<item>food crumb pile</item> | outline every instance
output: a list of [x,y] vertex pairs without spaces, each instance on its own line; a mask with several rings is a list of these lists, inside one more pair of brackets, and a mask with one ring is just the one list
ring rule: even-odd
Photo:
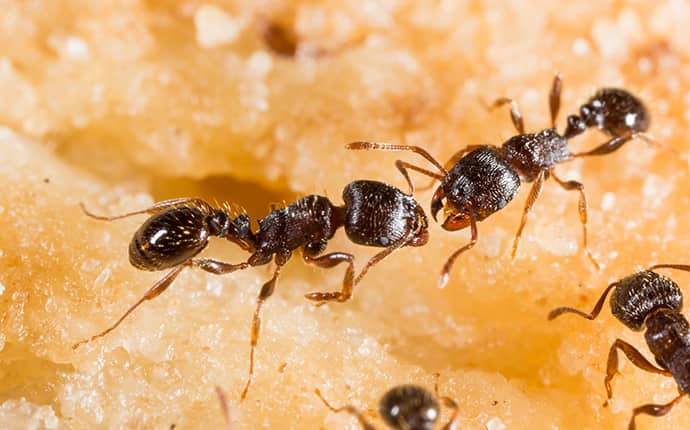
[[[486,430],[549,429],[624,429],[637,405],[670,402],[678,393],[673,379],[640,370],[621,356],[612,398],[604,408],[607,352],[616,338],[625,340],[653,360],[641,333],[631,331],[612,316],[607,304],[596,321],[567,317],[546,321],[550,309],[568,305],[589,311],[608,284],[655,263],[690,264],[690,177],[690,2],[528,2],[281,0],[268,2],[218,1],[5,1],[0,14],[0,322],[0,429],[160,429],[225,428],[215,386],[225,390],[233,429],[359,429],[355,417],[330,411],[313,392],[317,387],[333,406],[354,405],[382,430],[386,426],[376,417],[379,397],[396,384],[416,384],[432,390],[438,378],[439,392],[458,403],[458,428]],[[556,72],[564,77],[558,132],[599,87],[622,87],[637,95],[650,110],[652,144],[636,138],[607,156],[576,159],[555,167],[560,178],[583,182],[589,205],[589,248],[602,267],[596,270],[583,251],[577,192],[566,192],[549,178],[526,224],[515,259],[510,250],[531,185],[525,182],[514,200],[478,225],[479,242],[456,261],[445,289],[437,288],[439,273],[448,256],[470,240],[469,229],[449,233],[430,217],[428,178],[411,172],[416,197],[429,217],[429,244],[400,249],[371,269],[348,302],[316,306],[303,295],[315,291],[338,291],[346,265],[326,269],[305,265],[298,251],[285,266],[275,292],[263,306],[254,381],[245,401],[238,401],[247,376],[252,316],[260,287],[272,276],[274,265],[260,266],[221,276],[186,269],[162,295],[143,304],[113,332],[73,350],[72,345],[107,328],[165,273],[138,270],[128,262],[129,243],[146,215],[109,222],[88,218],[78,204],[99,215],[115,215],[141,209],[165,199],[192,196],[247,212],[254,224],[271,210],[309,194],[321,194],[340,206],[342,189],[353,180],[371,179],[408,189],[394,162],[398,159],[428,167],[415,153],[345,150],[346,142],[371,141],[422,146],[443,163],[465,145],[501,144],[516,133],[506,106],[489,112],[485,105],[502,96],[518,101],[528,133],[550,127],[548,93]],[[690,428],[690,403],[685,399],[663,418],[637,417],[638,430]],[[214,237],[202,255],[235,264],[246,261],[248,254],[232,243]],[[339,230],[326,250],[354,253],[357,272],[379,249],[355,245]],[[594,128],[569,141],[574,153],[588,150],[610,138]],[[662,271],[690,295],[690,273]]]

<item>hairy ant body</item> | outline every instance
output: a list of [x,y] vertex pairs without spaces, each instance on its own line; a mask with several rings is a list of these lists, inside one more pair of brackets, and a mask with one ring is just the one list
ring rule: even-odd
[[579,192],[578,212],[583,232],[583,249],[594,265],[599,268],[587,245],[587,203],[583,184],[574,180],[562,180],[555,174],[554,167],[575,157],[568,149],[568,140],[584,131],[587,123],[581,117],[570,116],[564,134],[559,134],[555,127],[557,116],[560,108],[561,78],[557,74],[553,81],[549,96],[551,127],[535,133],[526,133],[522,117],[516,102],[508,98],[499,98],[488,109],[493,109],[506,104],[511,104],[511,119],[518,133],[499,146],[485,145],[470,145],[460,150],[443,166],[424,149],[418,146],[385,144],[372,142],[354,142],[347,145],[347,149],[372,150],[411,151],[420,155],[436,167],[437,173],[400,160],[396,161],[396,166],[410,183],[408,169],[419,172],[440,182],[434,193],[431,204],[431,213],[436,221],[439,210],[443,209],[446,215],[441,227],[450,232],[471,227],[471,241],[454,252],[447,260],[442,269],[439,284],[445,287],[452,266],[457,257],[474,246],[478,240],[477,223],[506,206],[516,195],[522,182],[533,182],[512,247],[511,256],[515,256],[527,218],[542,189],[544,181],[551,176],[565,190]]
[[[436,391],[436,397],[424,388],[409,384],[394,387],[384,394],[379,403],[379,414],[389,428],[396,430],[432,430],[440,415],[439,399],[443,402],[445,406],[452,409],[452,414],[448,422],[440,430],[450,430],[454,428],[458,410],[457,402],[447,397],[440,397]],[[363,414],[351,405],[338,408],[333,407],[322,395],[320,391],[316,388],[315,393],[330,410],[336,413],[344,411],[352,415],[357,419],[364,430],[375,430],[374,426],[367,421]]]
[[[213,207],[201,199],[186,198],[164,201],[146,209],[111,217],[97,216],[82,208],[87,215],[95,219],[111,221],[139,214],[152,215],[135,233],[129,248],[130,262],[136,268],[152,271],[172,269],[152,287],[111,326],[104,331],[74,345],[74,349],[85,343],[104,336],[113,330],[142,303],[160,295],[186,267],[197,267],[214,274],[225,274],[274,261],[276,266],[272,278],[261,287],[252,321],[249,376],[240,398],[245,398],[253,377],[254,353],[260,330],[260,311],[265,300],[273,294],[281,270],[296,249],[301,248],[304,262],[328,269],[342,263],[347,264],[341,292],[310,292],[305,298],[322,303],[328,301],[344,302],[350,299],[354,288],[371,267],[399,248],[406,246],[422,246],[428,242],[428,223],[425,213],[412,196],[381,182],[361,180],[348,184],[343,191],[344,206],[334,206],[326,196],[309,195],[283,208],[271,211],[268,216],[260,220],[258,232],[251,232],[249,216],[243,214],[233,218],[227,209]],[[386,248],[370,259],[360,273],[355,278],[354,255],[337,251],[320,256],[339,227],[343,227],[349,239],[356,244]],[[247,261],[239,264],[230,264],[207,258],[195,258],[207,245],[211,236],[225,238],[252,254]]]
[[635,419],[637,415],[645,414],[657,417],[667,414],[685,395],[690,394],[690,326],[687,319],[681,313],[683,299],[681,290],[674,281],[653,271],[660,268],[669,268],[690,271],[690,265],[661,264],[652,266],[647,270],[636,273],[611,284],[606,288],[590,313],[567,307],[556,308],[549,313],[548,319],[552,320],[565,313],[572,313],[593,321],[598,316],[609,292],[613,289],[610,303],[612,314],[627,327],[635,331],[640,331],[646,328],[645,339],[659,367],[652,364],[636,349],[630,344],[617,338],[609,350],[605,382],[608,402],[613,394],[611,382],[618,371],[618,356],[617,352],[619,348],[635,366],[646,371],[674,378],[678,386],[679,395],[667,404],[647,404],[635,408],[629,424],[629,430],[635,430]]

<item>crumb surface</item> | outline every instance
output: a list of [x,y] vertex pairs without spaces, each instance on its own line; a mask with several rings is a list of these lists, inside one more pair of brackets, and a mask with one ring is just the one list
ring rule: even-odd
[[[0,427],[10,429],[153,429],[222,428],[223,418],[213,389],[217,384],[226,390],[234,429],[358,429],[353,417],[329,412],[312,392],[317,386],[331,403],[376,411],[378,398],[393,385],[411,382],[431,388],[439,371],[441,392],[460,403],[459,429],[623,429],[636,405],[667,402],[677,394],[673,380],[641,371],[622,358],[610,406],[603,408],[607,348],[620,337],[649,355],[641,334],[628,331],[605,310],[595,322],[566,317],[547,323],[547,312],[566,304],[589,310],[607,284],[652,263],[689,263],[688,127],[690,115],[690,5],[680,2],[577,2],[517,1],[488,5],[478,2],[357,1],[116,1],[5,1],[0,21],[0,299]],[[369,140],[424,146],[442,162],[467,144],[499,144],[515,133],[506,109],[488,113],[482,103],[503,96],[518,100],[528,132],[548,126],[548,89],[556,70],[565,76],[559,127],[600,86],[626,87],[646,102],[652,113],[651,133],[664,147],[634,141],[607,157],[579,160],[556,167],[560,177],[584,182],[589,203],[589,245],[604,269],[597,272],[583,253],[576,193],[567,193],[549,180],[528,221],[516,259],[510,259],[510,248],[530,184],[506,208],[479,224],[479,244],[457,261],[446,289],[436,289],[438,272],[448,255],[469,240],[469,231],[448,233],[432,222],[428,246],[401,250],[371,270],[348,303],[316,307],[302,297],[307,292],[339,290],[343,268],[315,269],[303,264],[297,254],[285,268],[276,292],[265,305],[253,387],[244,403],[238,401],[248,366],[251,315],[260,286],[271,276],[270,268],[259,267],[221,277],[189,269],[161,296],[141,307],[114,332],[73,352],[70,345],[107,327],[164,274],[138,271],[127,262],[128,243],[145,216],[108,223],[86,218],[77,204],[101,214],[121,214],[172,197],[195,196],[242,205],[255,220],[266,215],[269,205],[317,192],[339,203],[343,186],[356,179],[380,180],[405,188],[393,161],[400,158],[423,165],[413,154],[345,151],[348,141]],[[639,429],[690,428],[689,402],[683,401],[664,418],[640,417]],[[247,255],[231,244],[216,239],[204,254],[230,262],[245,261]],[[377,250],[352,245],[340,231],[327,248],[355,253],[358,268]],[[608,138],[595,130],[573,140],[573,149],[591,148]],[[690,274],[667,272],[688,293]],[[433,189],[415,194],[426,210]],[[297,42],[292,57],[274,49]],[[265,39],[267,25],[285,30]],[[426,178],[412,177],[422,187]]]

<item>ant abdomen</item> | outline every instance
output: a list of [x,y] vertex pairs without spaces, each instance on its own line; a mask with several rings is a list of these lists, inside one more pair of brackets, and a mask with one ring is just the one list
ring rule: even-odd
[[194,206],[185,206],[167,210],[151,216],[135,233],[129,247],[129,258],[132,265],[140,270],[156,271],[174,267],[187,261],[202,251],[207,245],[210,234],[207,221],[208,213]]
[[621,136],[629,132],[638,133],[645,132],[650,126],[650,116],[644,104],[636,97],[626,90],[618,88],[604,88],[597,91],[580,109],[580,115],[587,126],[599,128],[612,136]]
[[379,414],[388,425],[394,429],[407,430],[431,430],[439,417],[440,413],[440,407],[438,402],[432,394],[424,388],[414,385],[407,384],[395,387],[391,389],[381,398],[379,406]]
[[610,300],[612,314],[630,329],[637,331],[642,330],[646,319],[656,308],[667,308],[679,312],[682,307],[682,292],[676,283],[669,278],[650,270],[646,270],[626,277],[618,282]]
[[[440,185],[446,198],[446,206],[453,208],[458,214],[467,214],[471,211],[477,222],[482,220],[506,206],[516,195],[520,186],[520,179],[518,174],[505,158],[494,148],[486,146],[475,149],[462,158],[450,169]],[[432,213],[436,219],[436,214],[441,207],[440,202],[432,201]]]
[[413,197],[396,188],[381,182],[366,180],[358,180],[347,185],[343,191],[343,199],[345,203],[345,211],[344,228],[349,239],[354,243],[367,246],[382,247],[388,247],[406,238],[411,234],[418,235],[407,245],[420,246],[426,243],[427,239],[426,227],[428,223],[424,212]]

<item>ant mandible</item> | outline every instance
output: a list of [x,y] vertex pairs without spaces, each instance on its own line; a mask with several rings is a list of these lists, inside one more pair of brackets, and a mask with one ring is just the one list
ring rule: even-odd
[[[156,297],[166,290],[184,268],[197,267],[214,274],[225,274],[274,261],[276,266],[272,278],[261,287],[252,321],[248,378],[241,395],[243,401],[253,380],[254,354],[260,331],[260,314],[263,303],[273,294],[281,269],[291,257],[293,251],[301,248],[304,262],[328,269],[342,263],[347,263],[341,292],[310,292],[305,298],[323,303],[327,301],[345,302],[351,298],[353,290],[370,268],[399,248],[406,246],[422,246],[428,242],[428,223],[423,210],[411,195],[381,182],[362,180],[349,183],[343,191],[344,206],[334,206],[326,196],[309,195],[281,209],[276,209],[260,220],[258,232],[251,232],[249,217],[244,213],[233,219],[228,209],[213,207],[202,199],[186,198],[163,201],[149,208],[117,216],[107,217],[91,214],[82,204],[82,210],[89,216],[96,219],[110,221],[140,214],[152,215],[134,234],[129,250],[130,263],[138,269],[152,271],[171,270],[152,287],[111,326],[98,334],[73,345],[73,349],[110,333],[141,304]],[[386,248],[370,259],[360,273],[355,278],[354,255],[337,251],[320,256],[339,227],[344,228],[349,239],[355,244]],[[207,258],[193,258],[205,249],[211,236],[227,239],[252,254],[245,263],[230,264]]]
[[[584,131],[588,123],[585,119],[572,115],[568,119],[568,124],[562,135],[556,129],[556,119],[560,108],[561,88],[561,75],[555,75],[549,95],[549,103],[552,126],[536,133],[526,133],[522,116],[516,102],[509,98],[499,98],[488,107],[494,109],[506,104],[511,104],[511,119],[519,134],[510,138],[499,147],[490,145],[470,145],[460,150],[443,166],[424,149],[417,146],[388,144],[372,142],[353,142],[345,146],[349,149],[369,150],[412,151],[422,156],[436,168],[436,172],[400,160],[396,160],[396,166],[410,183],[408,169],[419,172],[440,182],[434,193],[431,204],[431,213],[435,220],[439,211],[443,208],[446,216],[441,227],[449,231],[461,230],[469,226],[471,230],[471,241],[457,250],[448,258],[442,269],[439,284],[442,288],[446,285],[450,271],[457,257],[474,246],[478,240],[477,223],[503,208],[515,197],[522,181],[533,182],[512,247],[511,257],[515,257],[525,224],[535,202],[542,190],[544,181],[551,176],[565,190],[579,192],[578,211],[583,233],[583,249],[596,268],[601,267],[589,250],[587,243],[587,202],[583,184],[574,180],[562,180],[555,174],[554,167],[575,157],[603,153],[604,149],[580,155],[572,154],[568,148],[568,140]],[[610,104],[608,109],[601,110],[592,117],[601,119],[613,118],[620,114]],[[620,147],[621,143],[616,142],[607,146]],[[629,105],[615,104],[621,108]],[[610,130],[615,128],[609,123]],[[611,119],[612,124],[618,123]]]
[[[458,405],[454,400],[448,397],[442,397],[438,395],[438,386],[435,387],[436,397],[420,386],[408,384],[394,387],[384,394],[379,403],[379,415],[390,428],[396,430],[432,430],[440,415],[440,408],[437,398],[443,402],[446,407],[452,409],[452,414],[448,422],[440,430],[451,430],[455,428],[458,411]],[[324,398],[319,390],[315,388],[315,393],[330,410],[335,413],[343,411],[352,415],[357,419],[363,430],[376,430],[374,426],[367,421],[363,414],[351,405],[338,408],[334,407]]]
[[629,430],[635,430],[635,416],[643,414],[659,417],[665,415],[686,395],[690,393],[690,326],[687,319],[681,313],[683,299],[681,290],[675,282],[669,278],[654,272],[655,269],[668,268],[690,271],[690,265],[658,264],[608,285],[589,314],[574,308],[566,307],[556,308],[549,313],[548,319],[552,320],[565,313],[572,313],[592,321],[598,316],[610,291],[614,290],[610,300],[611,312],[620,321],[631,330],[640,331],[646,328],[645,340],[659,367],[651,363],[632,345],[620,339],[616,339],[609,351],[605,378],[604,382],[607,393],[607,405],[613,394],[611,382],[618,371],[618,357],[617,350],[620,349],[633,364],[642,370],[674,378],[678,386],[679,395],[667,404],[646,404],[635,408],[629,424]]

